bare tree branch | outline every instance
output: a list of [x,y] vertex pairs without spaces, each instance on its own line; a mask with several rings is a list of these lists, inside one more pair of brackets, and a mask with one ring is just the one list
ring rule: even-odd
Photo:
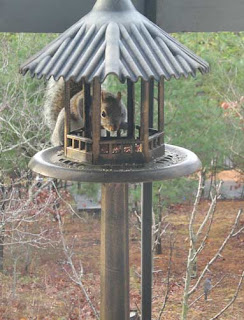
[[[199,299],[200,301],[200,298],[204,296],[204,293],[202,294],[198,297],[192,302],[189,304],[189,308],[191,308]],[[209,291],[211,291],[217,286],[219,285],[217,284],[220,284],[226,276],[225,274],[218,282],[209,289]]]
[[209,219],[209,218],[213,213],[216,207],[217,200],[220,194],[221,186],[222,188],[223,181],[220,181],[220,182],[216,188],[215,196],[212,199],[208,212],[205,216],[205,217],[196,234],[196,239],[202,232],[202,231],[206,224]]
[[218,313],[213,317],[209,320],[214,320],[218,318],[219,318],[219,316],[223,314],[235,301],[239,293],[244,277],[244,270],[240,278],[240,280],[237,287],[236,291],[233,297],[229,303]]
[[158,320],[161,320],[162,316],[166,306],[168,300],[170,289],[170,281],[172,265],[172,259],[174,247],[174,243],[171,236],[170,241],[170,248],[169,259],[168,263],[167,274],[166,291],[163,304],[161,309],[160,310],[158,318]]
[[215,255],[207,264],[203,270],[196,283],[193,287],[188,293],[190,295],[194,293],[202,280],[206,273],[209,269],[212,264],[220,257],[222,252],[227,244],[230,238],[233,237],[236,228],[239,222],[241,214],[242,214],[242,210],[239,210],[239,212],[237,214],[235,221],[231,230],[228,235],[224,240],[222,244],[219,249]]
[[94,314],[96,319],[98,320],[100,319],[99,315],[92,302],[82,281],[83,275],[83,268],[81,262],[80,263],[80,271],[77,271],[74,265],[72,258],[73,254],[72,250],[69,249],[66,243],[64,236],[62,223],[59,215],[57,215],[58,219],[60,233],[61,241],[63,246],[63,250],[66,257],[68,263],[71,268],[72,274],[70,274],[64,267],[64,269],[66,273],[69,277],[82,291],[84,295],[86,300],[90,306]]
[[86,221],[84,218],[77,214],[77,212],[73,209],[72,205],[65,200],[60,193],[58,189],[53,180],[52,178],[52,183],[53,187],[55,190],[59,198],[69,209],[73,215],[74,215],[81,220]]

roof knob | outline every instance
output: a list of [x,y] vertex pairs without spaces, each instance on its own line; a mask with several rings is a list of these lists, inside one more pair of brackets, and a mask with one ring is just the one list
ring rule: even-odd
[[123,11],[132,10],[136,10],[134,6],[131,1],[132,0],[97,0],[95,6],[94,4],[93,10],[98,11]]

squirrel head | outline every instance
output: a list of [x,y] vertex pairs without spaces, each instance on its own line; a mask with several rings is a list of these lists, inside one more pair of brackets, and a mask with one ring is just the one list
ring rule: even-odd
[[108,92],[102,91],[101,102],[101,125],[108,131],[115,131],[119,130],[123,117],[123,110],[121,102],[121,96],[122,98],[121,92],[118,92],[116,96]]

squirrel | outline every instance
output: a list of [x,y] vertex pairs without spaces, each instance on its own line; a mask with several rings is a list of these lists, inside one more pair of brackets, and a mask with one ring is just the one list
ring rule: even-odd
[[211,279],[212,278],[206,278],[205,282],[204,283],[204,293],[205,299],[207,302],[209,292],[210,292],[212,288]]
[[[65,100],[64,80],[62,78],[57,81],[50,79],[48,83],[44,101],[44,117],[47,125],[52,131],[51,142],[53,146],[59,146],[64,144],[64,138]],[[108,131],[113,132],[118,130],[126,124],[127,120],[127,111],[121,99],[122,97],[119,91],[116,96],[111,93],[101,90],[101,126]],[[84,91],[79,89],[82,87],[71,81],[70,87],[71,91],[70,110],[70,127],[71,131],[79,129],[85,125],[82,117],[83,111]]]

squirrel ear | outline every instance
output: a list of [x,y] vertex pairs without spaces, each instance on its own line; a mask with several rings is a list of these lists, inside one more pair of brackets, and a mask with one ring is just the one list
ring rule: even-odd
[[120,91],[119,93],[118,91],[117,96],[117,100],[120,101],[122,96]]

